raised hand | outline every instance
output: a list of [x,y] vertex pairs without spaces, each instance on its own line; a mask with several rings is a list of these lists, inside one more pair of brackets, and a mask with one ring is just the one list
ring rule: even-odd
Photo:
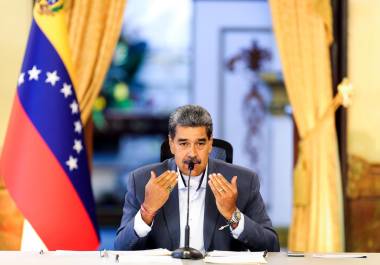
[[209,175],[209,179],[208,183],[215,197],[216,201],[217,209],[226,220],[230,220],[233,214],[237,207],[236,204],[238,194],[237,189],[237,176],[233,176],[231,183],[226,180],[221,173],[216,174],[214,173]]
[[178,178],[177,177],[177,172],[168,170],[163,173],[157,177],[155,172],[151,171],[151,177],[150,179],[145,187],[145,196],[143,204],[141,207],[141,214],[143,221],[149,225],[151,224],[155,214],[166,202],[168,200],[170,193],[177,183]]

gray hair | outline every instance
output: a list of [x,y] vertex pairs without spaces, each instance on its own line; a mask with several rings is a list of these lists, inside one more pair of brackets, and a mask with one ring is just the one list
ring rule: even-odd
[[213,125],[211,116],[207,110],[200,106],[196,105],[185,105],[178,108],[170,115],[169,122],[169,134],[170,138],[174,139],[176,132],[176,126],[191,127],[205,127],[206,129],[207,136],[209,139],[212,135],[213,129]]

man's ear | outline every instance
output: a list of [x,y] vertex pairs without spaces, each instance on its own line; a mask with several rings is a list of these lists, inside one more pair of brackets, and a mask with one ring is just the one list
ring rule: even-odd
[[170,136],[169,134],[168,137],[168,138],[170,150],[173,155],[175,155],[175,150],[174,141]]
[[212,150],[213,141],[213,137],[211,136],[209,140],[209,149],[208,153],[210,154]]

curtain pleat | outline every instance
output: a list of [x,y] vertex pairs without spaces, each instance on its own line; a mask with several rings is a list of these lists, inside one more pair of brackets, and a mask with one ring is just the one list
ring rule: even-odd
[[332,39],[332,26],[331,7],[328,0],[317,1],[313,0],[269,0],[270,4],[275,34],[281,58],[286,88],[291,104],[296,124],[300,135],[299,150],[299,155],[294,172],[294,189],[292,219],[289,235],[289,250],[295,251],[326,252],[344,251],[344,232],[341,179],[334,116],[335,108],[331,108],[333,102],[330,55],[329,50]]

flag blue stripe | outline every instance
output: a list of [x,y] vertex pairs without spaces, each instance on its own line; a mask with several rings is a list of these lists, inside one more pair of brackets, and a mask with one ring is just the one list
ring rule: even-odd
[[[72,85],[72,94],[66,98],[60,91],[64,83],[73,85],[67,71],[59,55],[33,19],[28,43],[21,72],[24,73],[24,82],[18,85],[18,93],[21,103],[30,119],[57,159],[66,173],[81,199],[89,214],[96,229],[97,228],[94,202],[91,186],[90,175],[84,142],[83,129],[81,133],[74,132],[74,123],[80,120],[80,112],[73,114],[69,105],[76,99],[75,91]],[[59,79],[53,87],[51,83],[46,83],[47,72],[57,71]],[[35,66],[41,70],[38,80],[29,80],[29,72]],[[76,157],[78,168],[71,171],[66,162],[70,156]],[[74,143],[74,139],[80,140],[83,145],[83,149],[79,154],[73,149]],[[55,177],[53,171],[51,177]]]

